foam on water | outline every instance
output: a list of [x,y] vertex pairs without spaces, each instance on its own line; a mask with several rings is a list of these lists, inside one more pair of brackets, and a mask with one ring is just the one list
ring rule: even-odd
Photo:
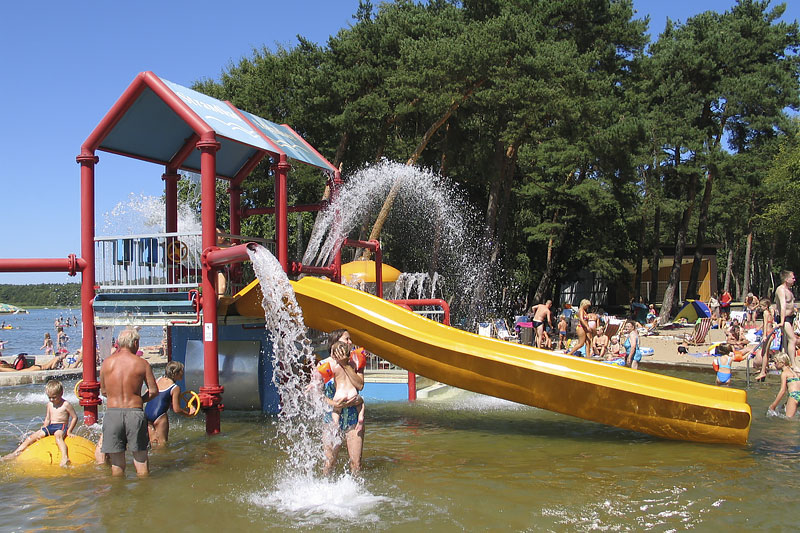
[[362,525],[378,522],[379,518],[376,512],[379,506],[385,505],[391,499],[375,495],[366,490],[359,481],[348,475],[330,480],[298,475],[287,477],[279,481],[274,489],[264,492],[250,493],[244,497],[247,502],[257,506],[291,516],[298,521],[300,526],[312,526],[335,523],[341,528],[347,523]]

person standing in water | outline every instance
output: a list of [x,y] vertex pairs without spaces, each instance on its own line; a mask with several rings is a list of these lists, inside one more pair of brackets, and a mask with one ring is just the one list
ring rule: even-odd
[[[334,423],[334,417],[330,414],[328,429],[323,433],[323,443],[325,459],[323,474],[328,475],[333,470],[341,445],[340,433],[344,435],[350,461],[350,471],[354,474],[360,472],[365,428],[363,413],[363,400],[359,394],[351,395],[337,395],[337,388],[344,380],[348,381],[348,386],[359,392],[364,388],[364,369],[352,361],[351,354],[352,343],[349,332],[342,328],[329,333],[328,345],[330,357],[323,360],[317,368],[321,370],[327,363],[335,377],[323,385],[326,402],[334,411],[338,411],[338,423]],[[333,349],[338,343],[343,343],[349,349]]]
[[531,308],[530,313],[532,317],[532,324],[535,329],[535,346],[539,348],[543,348],[543,335],[545,331],[546,324],[549,324],[552,328],[552,315],[551,310],[552,304],[552,300],[548,300],[543,304],[539,304]]
[[775,290],[778,323],[777,327],[781,330],[784,350],[790,358],[793,369],[797,369],[796,354],[796,337],[794,333],[794,327],[793,323],[795,318],[794,299],[792,288],[795,282],[795,276],[793,272],[789,271],[782,271],[781,276],[782,284]]
[[[158,386],[151,367],[145,359],[136,355],[139,347],[139,333],[134,329],[127,329],[121,332],[117,340],[120,348],[102,362],[100,373],[100,390],[102,395],[106,396],[106,411],[103,419],[101,452],[109,456],[113,476],[123,476],[125,472],[125,450],[130,449],[133,454],[133,461],[138,477],[149,476],[148,453],[149,438],[146,419],[142,405],[158,395]],[[148,389],[145,393],[141,392],[144,384]]]

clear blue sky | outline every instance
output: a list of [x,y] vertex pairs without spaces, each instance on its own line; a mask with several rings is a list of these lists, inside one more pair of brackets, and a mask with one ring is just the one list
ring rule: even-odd
[[[2,236],[0,240],[0,258],[65,257],[71,253],[80,254],[79,167],[75,162],[80,146],[137,73],[148,70],[185,87],[202,78],[218,79],[221,72],[257,47],[294,46],[298,34],[324,45],[328,37],[351,24],[359,0],[294,0],[290,2],[251,0],[224,2],[170,0],[127,3],[96,0],[80,0],[76,2],[12,2],[4,6],[0,26],[0,45],[3,51],[3,79],[0,85],[0,136]],[[104,214],[132,194],[160,195],[162,191],[161,167],[101,152],[96,177],[96,225],[101,228]],[[638,18],[650,15],[653,40],[662,29],[667,17],[681,21],[706,10],[726,11],[735,0],[634,0]],[[63,273],[37,273],[33,274],[0,274],[0,283],[78,282],[81,276],[71,278]],[[800,5],[789,5],[784,20],[800,19]]]

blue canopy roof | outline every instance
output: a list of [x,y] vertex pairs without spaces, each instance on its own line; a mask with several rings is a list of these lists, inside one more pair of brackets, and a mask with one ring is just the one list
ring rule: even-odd
[[[288,125],[279,125],[263,118],[238,109],[229,102],[222,101],[158,77],[149,71],[139,75],[88,139],[84,146],[90,150],[98,149],[167,165],[190,143],[194,144],[201,130],[213,131],[221,148],[217,151],[216,171],[218,176],[232,178],[257,154],[266,152],[274,156],[285,154],[288,158],[327,170],[335,170],[333,166]],[[200,151],[191,149],[188,157],[180,163],[180,168],[200,171]]]

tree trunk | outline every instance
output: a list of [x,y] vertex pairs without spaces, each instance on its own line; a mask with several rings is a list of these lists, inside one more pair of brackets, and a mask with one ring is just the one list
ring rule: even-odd
[[726,268],[725,279],[723,288],[723,292],[728,292],[730,289],[730,284],[732,272],[732,268],[734,256],[733,246],[731,245],[728,251],[728,258]]
[[708,222],[708,213],[716,168],[710,164],[706,176],[706,180],[704,192],[700,208],[694,256],[689,280],[686,293],[688,298],[696,298],[699,293],[697,286],[700,271],[704,253],[705,236]]
[[[474,92],[486,80],[481,80],[468,89],[458,100],[454,100],[444,114],[430,126],[413,152],[407,161],[405,165],[410,166],[415,164],[430,141],[433,136],[438,130],[464,102],[468,100]],[[389,214],[394,201],[402,185],[401,180],[396,180],[387,196],[377,217],[368,240],[378,240]],[[361,259],[369,259],[371,252],[365,248]]]
[[656,205],[654,220],[654,229],[651,270],[651,282],[649,298],[649,302],[653,303],[657,301],[658,293],[658,286],[661,254],[660,243],[660,232],[661,210],[660,204]]
[[644,257],[644,250],[646,235],[645,227],[646,221],[646,217],[643,210],[639,239],[635,261],[634,288],[634,298],[638,301],[641,296],[642,268],[642,264]]
[[484,237],[487,242],[494,242],[500,199],[503,177],[504,149],[504,144],[498,139],[495,144],[494,162],[493,166],[495,170],[493,174],[490,182],[486,213],[485,218],[485,230]]
[[517,144],[513,143],[506,150],[502,165],[501,178],[502,201],[500,204],[500,208],[495,232],[491,258],[490,260],[493,265],[497,263],[505,240],[504,236],[509,214],[509,208],[511,193],[513,186],[516,167],[517,155]]
[[739,299],[742,300],[746,294],[750,292],[750,288],[751,278],[750,274],[751,264],[751,256],[753,237],[752,226],[748,230],[748,234],[746,240],[746,244],[743,279],[742,291],[739,295]]
[[[673,260],[673,264],[665,292],[661,309],[659,315],[659,319],[662,324],[668,322],[672,314],[672,308],[681,297],[678,293],[677,298],[675,293],[679,286],[681,268],[688,230],[689,223],[694,206],[698,181],[696,174],[693,173],[690,178],[687,194],[687,205],[682,217],[676,238],[675,250]],[[675,155],[676,161],[676,170],[678,164],[680,151],[679,147],[676,147]]]

